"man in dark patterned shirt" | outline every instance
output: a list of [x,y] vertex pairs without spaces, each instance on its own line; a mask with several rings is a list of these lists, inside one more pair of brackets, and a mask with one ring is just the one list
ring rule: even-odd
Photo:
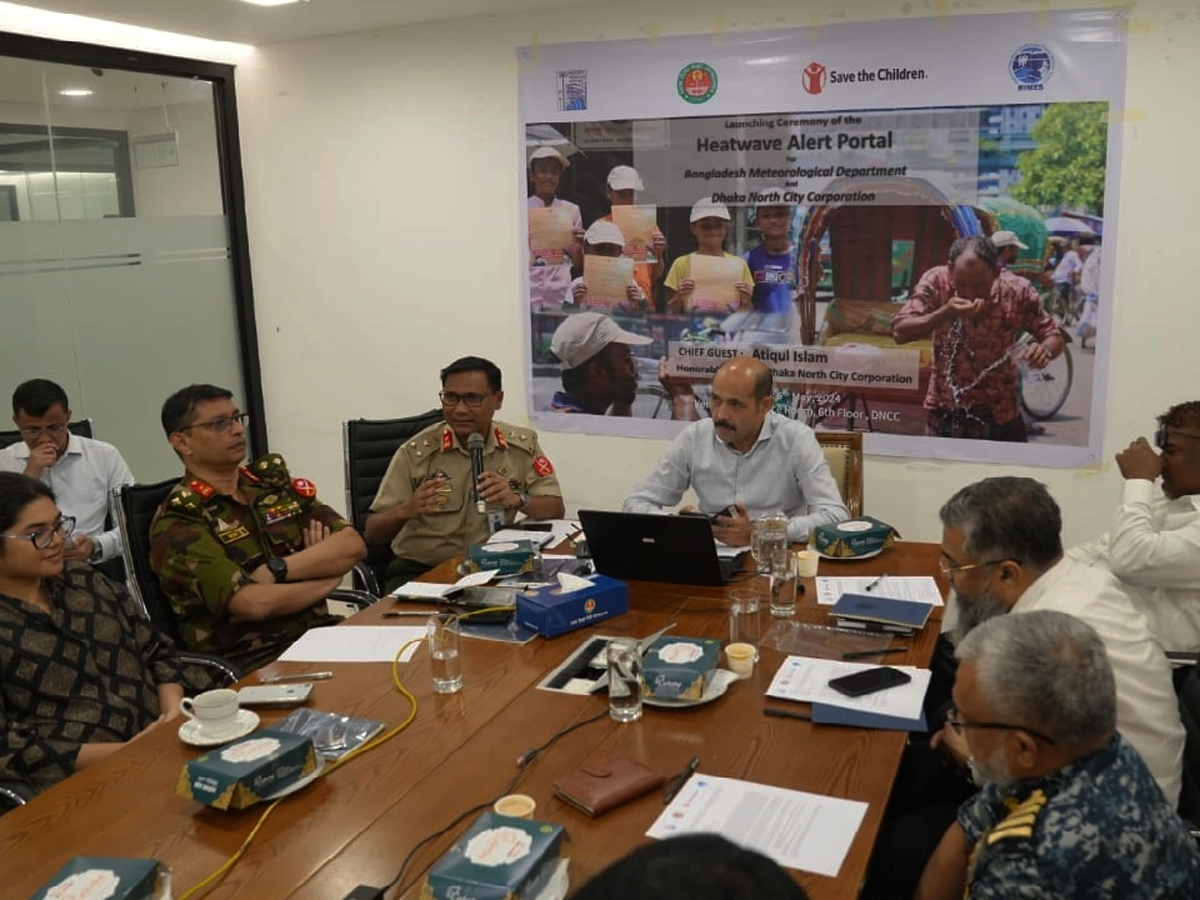
[[1016,340],[1023,331],[1031,334],[1035,342],[1020,350],[1029,366],[1039,370],[1062,352],[1063,341],[1056,321],[1045,312],[1029,281],[999,269],[996,249],[987,237],[956,239],[950,250],[949,264],[931,269],[922,276],[904,307],[892,319],[892,336],[900,345],[933,335],[933,366],[924,406],[927,412],[927,434],[935,436],[1024,442],[1028,437],[1018,405],[1018,372],[1014,357]]
[[957,646],[958,669],[948,723],[966,736],[972,771],[984,788],[964,805],[924,870],[915,900],[1002,900],[1170,900],[1200,897],[1200,852],[1140,757],[1116,730],[1116,687],[1104,644],[1092,627],[1074,616],[1053,610],[1038,610],[1019,615],[998,616],[974,628]]
[[291,477],[281,456],[270,454],[243,466],[246,447],[244,424],[247,417],[234,406],[230,391],[210,385],[191,385],[168,398],[162,409],[162,424],[172,446],[184,462],[187,472],[160,507],[151,528],[151,562],[179,619],[183,642],[191,649],[221,654],[249,671],[272,661],[309,628],[337,621],[325,609],[325,599],[366,551],[361,537],[338,513],[317,499],[315,485],[306,479]]
[[179,716],[181,669],[173,645],[150,624],[124,589],[83,563],[64,563],[64,546],[75,522],[60,515],[50,488],[21,474],[0,473],[0,778],[20,780],[37,793],[120,748],[126,742],[156,726]]

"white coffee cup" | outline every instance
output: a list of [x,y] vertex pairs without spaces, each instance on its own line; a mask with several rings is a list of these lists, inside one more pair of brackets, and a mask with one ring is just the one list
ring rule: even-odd
[[207,732],[220,733],[233,730],[236,726],[237,714],[239,710],[238,693],[229,689],[218,689],[202,693],[193,698],[184,697],[179,704],[180,712],[196,722],[197,726]]
[[807,549],[794,552],[795,556],[798,576],[802,578],[808,578],[815,577],[818,573],[820,557],[816,550]]
[[498,814],[514,818],[531,819],[536,809],[537,804],[533,797],[523,794],[511,794],[500,798],[493,804],[493,810]]

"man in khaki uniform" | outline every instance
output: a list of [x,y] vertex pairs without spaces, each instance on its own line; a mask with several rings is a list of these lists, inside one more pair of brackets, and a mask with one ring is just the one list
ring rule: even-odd
[[[493,420],[503,401],[501,372],[491,361],[477,357],[463,357],[441,371],[441,397],[445,421],[421,431],[398,449],[387,469],[371,508],[364,530],[368,544],[390,543],[396,557],[387,570],[386,587],[389,591],[463,551],[469,545],[486,541],[495,525],[510,524],[519,511],[531,518],[562,518],[564,506],[552,463],[539,447],[536,431]],[[467,445],[472,433],[484,436],[484,471],[479,480],[480,498],[487,503],[488,513],[477,512],[472,480],[472,467]]]

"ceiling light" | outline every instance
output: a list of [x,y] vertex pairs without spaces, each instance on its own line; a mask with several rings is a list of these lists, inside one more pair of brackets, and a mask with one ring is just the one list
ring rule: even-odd
[[307,0],[242,0],[242,2],[248,3],[254,5],[269,7],[285,5],[300,2],[307,2]]
[[77,88],[73,88],[69,89],[63,89],[58,92],[61,96],[68,97],[84,97],[92,95],[93,91],[89,89]]

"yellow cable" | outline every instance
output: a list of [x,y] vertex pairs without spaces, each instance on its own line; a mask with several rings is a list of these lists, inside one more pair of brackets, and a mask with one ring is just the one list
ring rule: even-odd
[[[405,651],[414,644],[423,641],[422,637],[407,641],[398,649],[392,660],[392,680],[398,692],[409,700],[412,708],[407,718],[397,727],[354,749],[327,765],[321,777],[326,777],[351,759],[383,744],[405,730],[415,719],[417,712],[417,698],[406,689],[400,679],[398,665]],[[237,850],[220,866],[196,884],[178,896],[176,900],[188,900],[211,886],[232,868],[243,856],[269,816],[286,797],[282,797],[273,801],[263,812],[252,829]],[[492,610],[479,610],[483,612]]]

